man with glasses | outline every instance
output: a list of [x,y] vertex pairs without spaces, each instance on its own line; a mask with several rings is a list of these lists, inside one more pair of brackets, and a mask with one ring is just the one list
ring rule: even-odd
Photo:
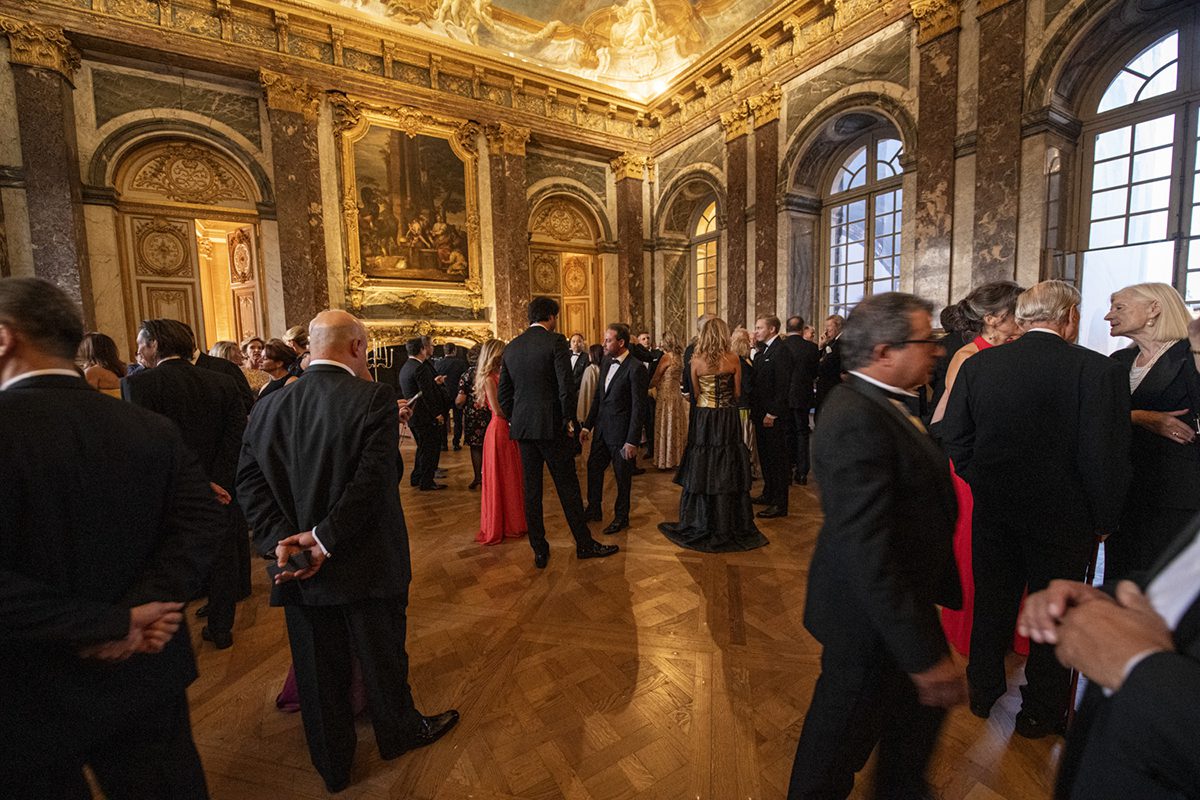
[[804,625],[823,646],[820,674],[800,738],[789,789],[789,800],[846,797],[876,744],[879,750],[874,797],[889,800],[917,800],[928,795],[924,774],[948,708],[966,698],[965,680],[952,660],[939,621],[938,605],[954,607],[962,604],[952,545],[957,507],[947,459],[905,405],[913,387],[925,383],[941,350],[932,336],[930,303],[908,294],[886,293],[867,298],[853,310],[841,335],[841,353],[849,378],[830,392],[813,439],[813,467],[820,486],[824,520],[809,571]]

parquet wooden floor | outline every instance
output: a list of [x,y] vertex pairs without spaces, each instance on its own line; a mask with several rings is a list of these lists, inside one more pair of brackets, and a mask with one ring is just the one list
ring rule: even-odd
[[[759,521],[771,545],[749,553],[709,555],[679,549],[656,532],[656,522],[677,517],[678,491],[669,474],[651,469],[634,480],[633,528],[616,536],[624,552],[604,560],[576,561],[555,494],[545,499],[552,556],[545,572],[535,570],[524,539],[485,549],[472,541],[478,526],[478,494],[466,491],[471,469],[466,449],[442,456],[451,489],[431,494],[401,489],[409,527],[414,576],[408,616],[411,680],[419,708],[430,713],[457,706],[463,717],[457,728],[436,745],[389,762],[380,761],[366,715],[361,719],[353,785],[338,798],[528,800],[645,798],[764,799],[784,797],[795,746],[819,667],[819,647],[802,627],[806,571],[821,515],[813,487],[792,487],[790,518]],[[191,627],[201,675],[191,690],[193,728],[214,799],[326,797],[323,784],[308,760],[299,715],[279,712],[273,704],[290,662],[281,610],[268,607],[266,574],[255,564],[255,595],[240,606],[233,649],[218,651],[199,640],[199,624]],[[1061,740],[1031,742],[1011,734],[1019,697],[1013,688],[986,723],[957,708],[949,718],[931,775],[942,800],[1048,799]],[[866,797],[867,777],[861,777],[854,797]]]

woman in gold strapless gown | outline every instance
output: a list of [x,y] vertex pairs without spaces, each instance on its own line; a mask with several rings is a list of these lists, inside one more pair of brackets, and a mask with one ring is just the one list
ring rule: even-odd
[[769,543],[755,525],[750,496],[750,457],[742,437],[742,428],[736,399],[740,388],[740,369],[737,356],[729,350],[729,330],[724,320],[714,319],[705,324],[691,362],[692,381],[696,394],[696,404],[689,427],[687,446],[675,480],[682,488],[678,523],[660,523],[659,530],[673,542],[684,547],[705,552],[727,552],[753,549]]
[[668,332],[664,336],[661,344],[664,354],[650,384],[656,395],[656,408],[654,432],[653,463],[659,469],[672,469],[680,465],[687,440],[689,407],[680,390],[683,362],[682,351],[675,336]]

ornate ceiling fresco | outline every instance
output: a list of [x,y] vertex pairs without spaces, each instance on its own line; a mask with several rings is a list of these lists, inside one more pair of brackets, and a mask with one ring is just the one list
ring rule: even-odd
[[594,80],[642,101],[664,92],[671,78],[769,9],[780,4],[777,0],[522,0],[328,0],[424,34],[431,34],[470,46],[477,46],[571,75]]

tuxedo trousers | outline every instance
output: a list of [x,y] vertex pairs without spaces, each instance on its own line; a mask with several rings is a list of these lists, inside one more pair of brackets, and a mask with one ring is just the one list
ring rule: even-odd
[[[192,737],[186,691],[164,697],[152,696],[133,703],[124,720],[104,720],[92,736],[86,730],[74,729],[64,748],[46,759],[16,760],[0,759],[3,782],[0,794],[9,800],[91,800],[93,795],[83,772],[84,765],[90,768],[105,796],[111,800],[205,800],[208,796],[204,772]],[[186,628],[179,632],[186,637]]]
[[212,568],[209,582],[207,626],[214,632],[229,633],[233,628],[238,600],[246,596],[243,592],[245,580],[249,571],[249,550],[244,517],[235,502],[223,507],[226,530],[220,540]]
[[611,445],[604,441],[602,436],[593,436],[587,464],[587,508],[598,511],[602,509],[603,501],[604,476],[607,468],[611,463],[616,482],[617,494],[614,510],[614,520],[628,520],[631,507],[631,488],[635,462],[631,459],[626,459],[622,452],[625,443]]
[[550,472],[567,522],[577,546],[582,546],[593,540],[587,525],[575,463],[573,441],[565,434],[555,439],[518,440],[522,463],[524,491],[524,506],[530,544],[536,554],[548,551],[543,515],[543,466]]
[[285,615],[300,701],[302,721],[312,763],[331,788],[348,782],[356,744],[351,688],[354,656],[360,665],[368,707],[380,755],[385,759],[397,756],[413,744],[420,720],[408,681],[408,657],[405,649],[407,590],[402,595],[390,598],[368,599],[337,606],[285,605]]
[[921,705],[911,678],[900,669],[865,619],[860,623],[847,623],[846,636],[824,643],[821,659],[821,670],[803,726],[789,784],[788,800],[844,800],[853,789],[855,774],[863,768],[876,745],[879,749],[873,797],[883,800],[917,800],[926,796],[925,772],[946,714],[944,709]]
[[791,425],[789,429],[789,438],[792,445],[794,474],[798,477],[807,477],[810,470],[810,443],[811,433],[810,410],[806,407],[790,409],[792,416]]
[[408,425],[416,444],[416,449],[410,481],[412,486],[422,488],[431,488],[435,482],[435,474],[440,458],[441,447],[444,443],[444,431],[441,425],[435,422],[419,423],[413,421]]
[[768,427],[763,423],[761,415],[756,414],[754,422],[756,433],[756,441],[763,481],[762,496],[766,505],[776,507],[785,512],[788,510],[788,496],[791,480],[791,455],[788,449],[788,434],[789,426],[784,418],[777,418],[772,426]]

